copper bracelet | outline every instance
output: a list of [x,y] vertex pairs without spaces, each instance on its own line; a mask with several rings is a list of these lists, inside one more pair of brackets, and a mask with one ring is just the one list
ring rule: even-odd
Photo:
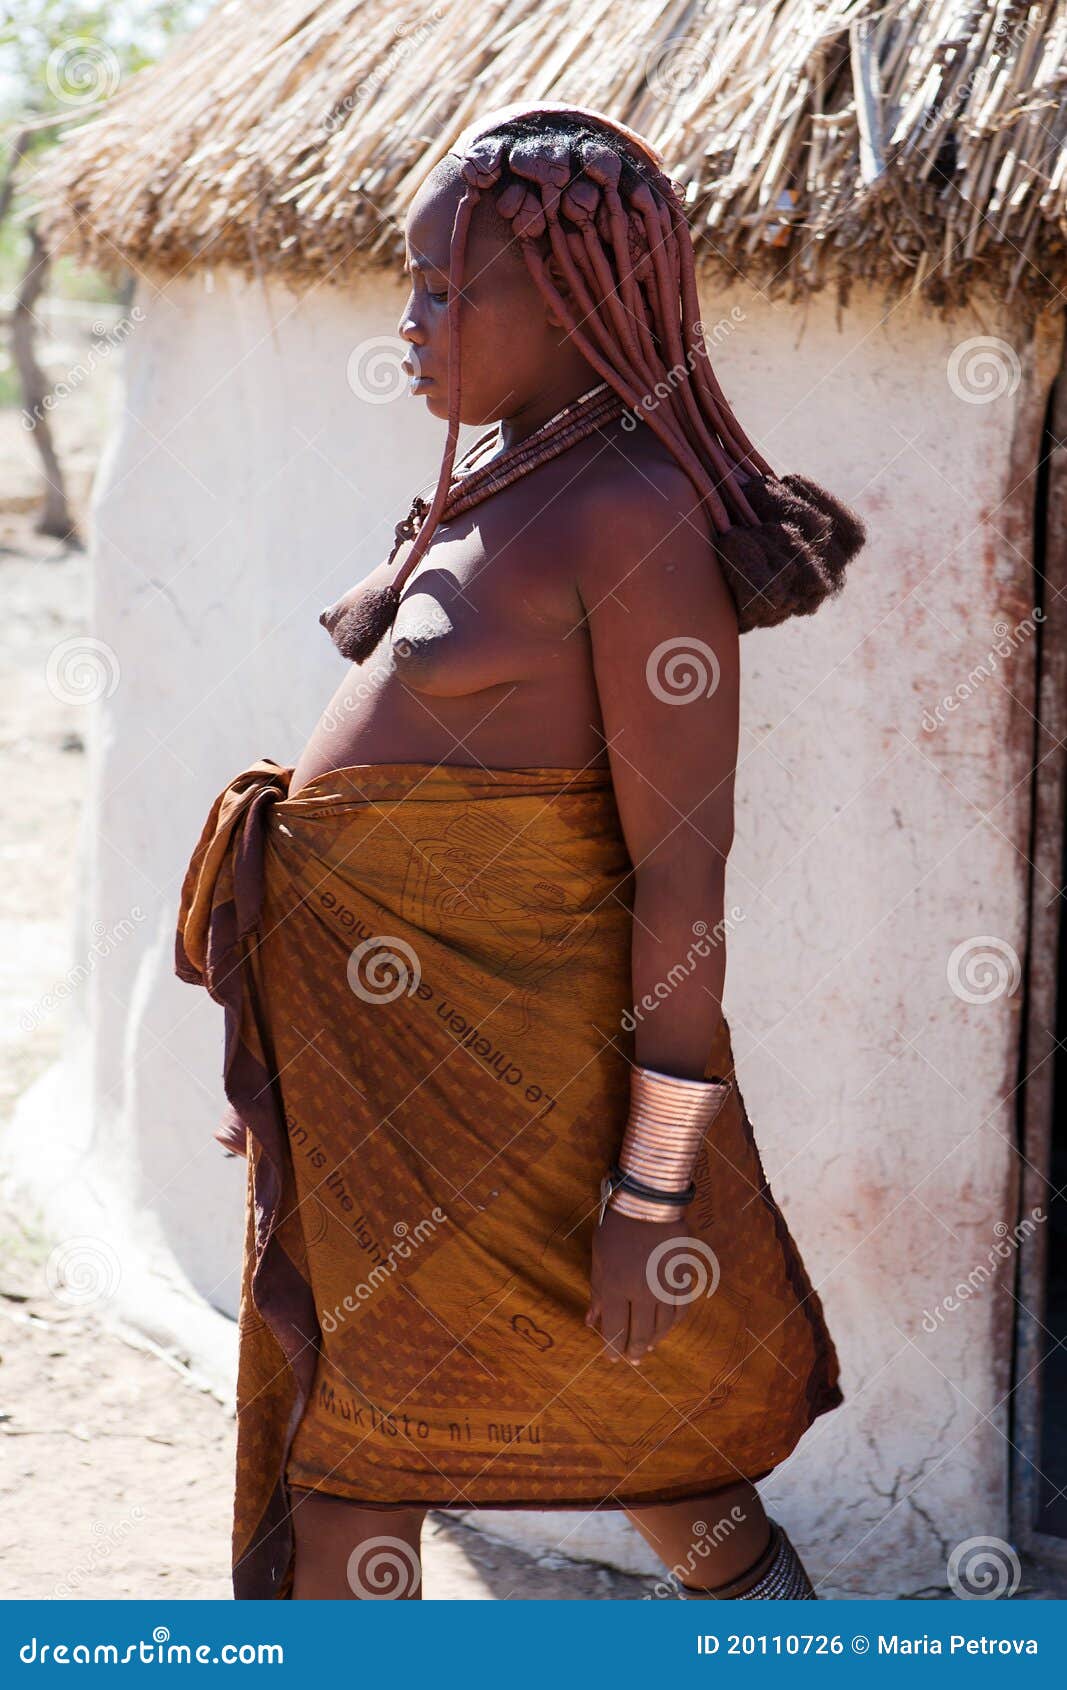
[[[636,1064],[631,1070],[631,1104],[624,1140],[618,1156],[618,1166],[647,1186],[671,1193],[688,1188],[706,1130],[723,1106],[731,1083],[727,1080],[691,1080]],[[674,1220],[682,1218],[686,1207],[677,1203],[661,1202],[619,1189],[606,1200],[609,1207],[632,1218],[647,1220]]]

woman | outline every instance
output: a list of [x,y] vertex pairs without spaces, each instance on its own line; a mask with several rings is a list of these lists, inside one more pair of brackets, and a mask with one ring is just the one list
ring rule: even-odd
[[[238,1597],[419,1597],[419,1536],[427,1508],[622,1509],[663,1559],[679,1596],[757,1599],[814,1595],[786,1533],[764,1513],[755,1487],[843,1395],[820,1303],[767,1184],[736,1081],[722,999],[738,707],[738,633],[818,608],[865,537],[856,515],[803,476],[777,478],[744,435],[713,378],[697,316],[692,247],[677,196],[649,144],[603,114],[549,103],[503,109],[474,124],[419,189],[406,225],[411,291],[400,323],[415,394],[449,427],[434,499],[415,499],[389,559],[320,618],[351,666],[293,769],[262,758],[217,796],[184,879],[176,969],[226,1005],[228,1119],[216,1137],[248,1158],[248,1224],[241,1315],[233,1590]],[[458,424],[496,421],[456,467]]]

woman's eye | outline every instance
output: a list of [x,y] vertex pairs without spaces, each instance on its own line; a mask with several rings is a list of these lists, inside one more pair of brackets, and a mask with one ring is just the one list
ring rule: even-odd
[[447,289],[442,293],[430,291],[429,297],[436,301],[447,302],[448,294]]

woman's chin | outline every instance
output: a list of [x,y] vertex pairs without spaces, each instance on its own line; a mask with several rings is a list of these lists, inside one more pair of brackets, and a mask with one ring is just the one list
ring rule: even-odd
[[[435,381],[416,389],[412,396],[423,401],[428,411],[435,417],[447,422],[448,418],[448,392],[446,386]],[[464,426],[486,427],[497,420],[496,416],[487,418],[480,414],[471,414],[469,406],[462,404],[459,421]]]

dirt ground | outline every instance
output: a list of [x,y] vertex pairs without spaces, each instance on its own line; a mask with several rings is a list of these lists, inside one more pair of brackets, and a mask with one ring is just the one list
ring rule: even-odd
[[[0,1193],[0,1561],[0,1599],[103,1598],[230,1598],[230,1518],[235,1422],[230,1414],[162,1356],[104,1330],[91,1313],[59,1301],[49,1288],[47,1265],[52,1243],[28,1221],[9,1188]],[[558,1556],[542,1557],[539,1562],[456,1521],[432,1515],[424,1536],[424,1592],[429,1600],[639,1599],[651,1583]]]

